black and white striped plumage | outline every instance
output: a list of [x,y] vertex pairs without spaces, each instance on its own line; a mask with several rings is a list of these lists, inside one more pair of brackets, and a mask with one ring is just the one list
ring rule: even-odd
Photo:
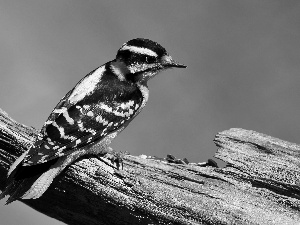
[[76,86],[70,91],[66,95],[56,106],[45,123],[41,131],[41,135],[30,149],[21,156],[11,167],[8,173],[9,177],[7,186],[4,192],[0,195],[0,199],[6,195],[11,195],[7,202],[9,203],[19,198],[28,199],[39,198],[47,189],[55,177],[69,164],[81,156],[87,154],[95,154],[105,152],[112,139],[116,137],[144,107],[148,99],[148,94],[147,81],[161,71],[173,67],[180,67],[184,68],[185,66],[175,62],[162,46],[150,40],[138,38],[125,43],[119,50],[115,60],[109,62],[94,70],[78,82]]

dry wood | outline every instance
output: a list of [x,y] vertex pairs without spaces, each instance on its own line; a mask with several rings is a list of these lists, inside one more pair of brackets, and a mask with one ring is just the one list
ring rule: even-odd
[[[300,146],[252,131],[240,129],[232,129],[217,134],[214,141],[219,148],[215,156],[229,163],[226,168],[202,167],[193,164],[183,165],[166,163],[156,160],[144,159],[140,157],[128,155],[124,157],[124,170],[117,171],[108,164],[92,156],[81,159],[74,163],[55,179],[51,186],[41,198],[34,200],[20,200],[27,205],[49,216],[69,224],[115,224],[225,224],[300,224],[300,207],[299,166]],[[33,128],[22,125],[13,120],[4,112],[0,109],[0,190],[3,190],[9,165],[30,146],[39,132]]]

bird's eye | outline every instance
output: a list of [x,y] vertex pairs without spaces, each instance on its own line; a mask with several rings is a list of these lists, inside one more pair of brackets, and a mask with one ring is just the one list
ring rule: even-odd
[[141,56],[140,59],[143,63],[144,62],[148,63],[148,57],[146,56]]
[[144,62],[149,63],[154,63],[155,62],[155,58],[150,56],[143,56],[141,60]]

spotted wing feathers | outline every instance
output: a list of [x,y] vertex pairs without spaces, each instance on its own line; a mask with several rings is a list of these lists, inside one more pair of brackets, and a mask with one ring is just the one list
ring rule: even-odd
[[94,91],[89,93],[89,95],[78,101],[74,105],[70,100],[70,96],[74,96],[73,92],[68,93],[53,111],[42,129],[43,136],[38,139],[33,147],[30,149],[23,162],[23,166],[33,165],[43,163],[55,158],[69,154],[74,148],[78,148],[94,142],[101,139],[110,133],[126,125],[136,114],[141,106],[144,98],[138,88],[130,84],[125,83],[121,85],[113,83],[122,82],[118,80],[111,80],[108,78],[102,80],[99,87],[96,86]]

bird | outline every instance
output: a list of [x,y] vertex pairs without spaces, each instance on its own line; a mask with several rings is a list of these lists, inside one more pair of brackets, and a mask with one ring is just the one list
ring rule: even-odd
[[11,166],[8,172],[8,177],[6,187],[0,196],[0,200],[9,194],[7,204],[19,199],[36,199],[42,196],[49,187],[54,179],[69,165],[77,159],[86,155],[100,154],[108,152],[109,145],[116,136],[127,127],[130,122],[138,115],[145,106],[149,97],[148,81],[160,72],[170,68],[186,68],[186,66],[175,61],[161,45],[151,40],[143,38],[137,38],[124,43],[118,51],[115,59],[106,63],[90,72],[77,83],[59,102],[53,110],[44,124],[39,135],[34,142]]

